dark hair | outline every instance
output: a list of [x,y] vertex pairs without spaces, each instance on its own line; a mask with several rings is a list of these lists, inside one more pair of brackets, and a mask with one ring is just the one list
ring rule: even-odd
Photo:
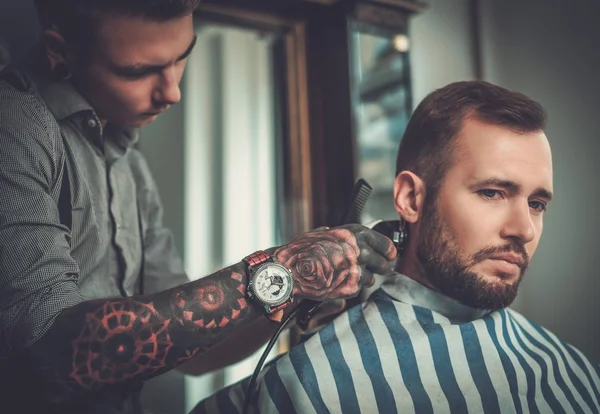
[[81,48],[90,45],[94,38],[95,30],[100,19],[106,16],[121,16],[142,17],[158,21],[165,21],[186,15],[193,12],[202,0],[34,0],[43,29],[56,29],[72,46]]
[[428,198],[436,196],[448,169],[452,166],[456,149],[455,140],[461,131],[464,119],[473,118],[486,123],[502,126],[520,133],[534,132],[544,130],[546,122],[546,113],[541,105],[524,95],[484,81],[463,81],[450,84],[431,93],[418,105],[407,126],[400,145],[396,166],[396,175],[405,170],[410,170],[421,178],[427,186]]

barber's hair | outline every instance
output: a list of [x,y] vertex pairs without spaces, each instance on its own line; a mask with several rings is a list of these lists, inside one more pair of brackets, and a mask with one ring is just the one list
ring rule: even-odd
[[99,19],[105,16],[121,16],[142,17],[157,21],[166,21],[192,13],[198,6],[202,0],[35,0],[42,29],[55,29],[73,46],[85,47],[90,45],[94,38],[95,30]]
[[466,119],[474,119],[488,124],[501,126],[519,133],[539,132],[546,128],[546,113],[541,105],[524,95],[484,81],[463,81],[450,84],[431,93],[416,108],[407,126],[400,145],[396,166],[396,175],[405,170],[409,170],[420,177],[426,184],[429,196],[435,197],[449,168],[453,165],[456,149],[455,142]]

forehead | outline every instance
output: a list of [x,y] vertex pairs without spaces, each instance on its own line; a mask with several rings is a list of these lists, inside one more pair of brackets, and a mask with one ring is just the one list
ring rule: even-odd
[[474,119],[466,119],[457,139],[457,156],[456,161],[448,174],[452,173],[455,177],[470,180],[482,180],[494,178],[515,182],[523,187],[524,191],[542,188],[551,192],[553,188],[552,167],[552,160],[549,142],[543,132],[518,133],[504,127],[484,123]]
[[112,62],[125,65],[130,64],[164,64],[177,59],[186,49],[190,44],[194,36],[193,18],[192,14],[163,21],[159,21],[137,16],[121,16],[117,15],[105,16],[100,20],[97,32],[97,45],[100,55]]

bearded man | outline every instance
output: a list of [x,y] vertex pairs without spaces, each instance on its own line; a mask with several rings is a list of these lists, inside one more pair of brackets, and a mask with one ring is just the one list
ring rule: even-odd
[[[399,216],[403,242],[394,272],[364,303],[353,307],[262,371],[250,406],[259,412],[300,413],[497,413],[600,412],[600,367],[549,331],[508,308],[517,295],[517,290],[542,236],[544,215],[552,198],[553,187],[551,149],[544,132],[546,116],[542,106],[523,95],[482,81],[457,82],[430,93],[416,109],[403,136],[398,155],[393,203]],[[194,412],[240,413],[247,379],[198,404]]]

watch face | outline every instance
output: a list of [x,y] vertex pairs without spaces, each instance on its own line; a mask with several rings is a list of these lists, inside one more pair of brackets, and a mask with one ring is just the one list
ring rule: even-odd
[[253,279],[252,290],[255,296],[263,303],[271,305],[278,305],[285,302],[292,293],[292,278],[290,273],[284,266],[273,263],[269,263],[260,267],[254,275]]

